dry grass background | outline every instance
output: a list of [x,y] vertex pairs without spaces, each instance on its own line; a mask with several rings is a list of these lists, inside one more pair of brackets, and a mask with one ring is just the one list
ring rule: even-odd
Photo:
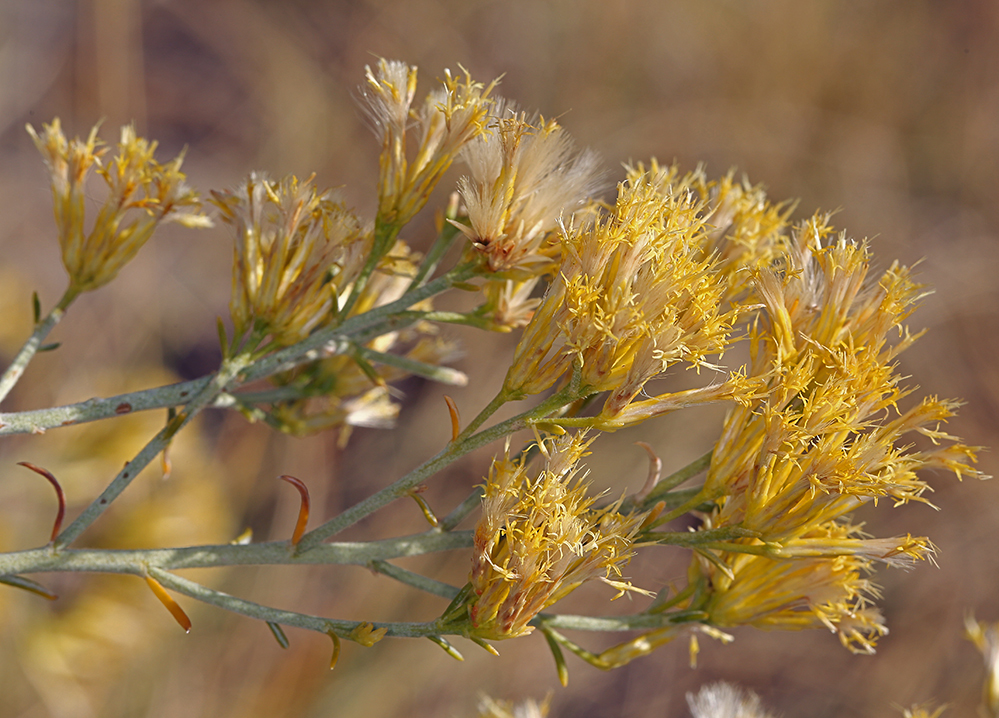
[[[377,146],[353,100],[365,64],[382,55],[419,64],[425,90],[444,69],[462,63],[481,81],[505,73],[501,93],[560,120],[580,143],[599,150],[612,173],[620,161],[655,156],[691,167],[702,160],[714,176],[735,165],[778,198],[800,197],[799,215],[841,207],[836,223],[871,241],[880,263],[920,261],[921,278],[936,290],[911,322],[930,331],[901,361],[923,391],[968,401],[951,428],[974,445],[999,446],[999,33],[999,4],[992,0],[669,0],[427,0],[0,0],[0,354],[8,359],[30,329],[30,291],[37,289],[48,307],[64,289],[44,173],[23,127],[60,116],[68,130],[81,134],[102,117],[106,139],[128,120],[161,143],[163,158],[188,145],[186,170],[201,190],[235,185],[249,169],[317,175],[320,185],[341,185],[361,213],[372,214]],[[149,716],[356,716],[470,716],[479,690],[501,698],[539,697],[556,687],[552,714],[558,718],[683,716],[683,693],[719,677],[751,687],[784,716],[892,716],[891,703],[950,702],[949,716],[974,716],[980,688],[981,659],[961,636],[964,613],[999,619],[999,504],[994,483],[964,483],[941,476],[934,499],[943,511],[914,506],[865,515],[877,534],[926,533],[940,546],[939,567],[879,574],[890,633],[875,657],[851,657],[828,633],[774,634],[744,629],[732,646],[704,645],[698,669],[688,668],[686,646],[677,644],[607,675],[570,658],[570,688],[561,690],[541,637],[509,642],[495,659],[465,644],[466,663],[457,664],[428,642],[385,641],[368,650],[348,645],[335,672],[325,671],[330,642],[320,636],[291,631],[292,649],[282,652],[261,624],[189,605],[196,629],[185,637],[134,578],[44,577],[63,597],[52,605],[11,590],[0,591],[0,717],[5,718]],[[273,485],[279,472],[307,480],[329,515],[434,453],[448,435],[441,387],[411,382],[397,433],[357,432],[342,454],[330,435],[292,441],[232,416],[208,415],[174,450],[174,476],[165,483],[152,470],[85,539],[96,546],[226,541],[249,524],[258,538],[285,537],[294,521],[295,493]],[[225,233],[171,230],[161,232],[114,284],[80,300],[53,337],[63,347],[38,358],[6,408],[31,408],[115,393],[210,371],[217,358],[214,317],[227,314],[231,249]],[[52,511],[49,488],[13,463],[28,459],[57,471],[78,511],[163,418],[138,416],[9,441],[0,446],[0,549],[11,550],[44,542]],[[354,619],[424,620],[444,606],[360,569],[277,569],[222,572],[211,580],[231,591],[280,606]],[[642,437],[675,469],[707,448],[720,414],[703,411],[600,440],[591,464],[595,481],[613,488],[636,487],[645,473],[644,454],[630,443]],[[498,387],[510,338],[467,334],[465,368],[474,382],[453,395],[470,417]],[[486,453],[455,466],[429,496],[442,507],[457,500],[482,475]],[[415,507],[399,505],[357,528],[356,537],[421,529]],[[681,574],[683,560],[664,551],[634,569],[661,582]],[[420,566],[460,584],[467,569],[461,557],[426,558]],[[424,242],[425,219],[405,236],[417,247]],[[985,453],[981,468],[996,474],[994,454]]]

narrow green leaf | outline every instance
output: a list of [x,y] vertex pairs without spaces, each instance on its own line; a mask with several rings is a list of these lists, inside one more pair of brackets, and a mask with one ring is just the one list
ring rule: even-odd
[[478,645],[492,655],[496,656],[500,655],[497,649],[483,639],[473,636],[469,636],[470,640]]
[[288,638],[279,624],[268,621],[267,624],[279,646],[284,649],[288,649],[290,644]]
[[559,645],[557,640],[551,631],[542,626],[541,629],[545,637],[554,659],[559,680],[562,686],[566,687],[568,683],[568,670],[563,653]]
[[0,584],[4,584],[27,591],[40,596],[49,600],[55,600],[57,596],[39,583],[23,577],[14,575],[8,575],[4,576],[0,576]]
[[226,330],[222,317],[217,317],[217,329],[221,347],[223,354],[223,358],[228,358],[229,352],[229,345],[227,337]]
[[449,655],[459,661],[464,661],[464,658],[461,653],[454,648],[446,639],[440,636],[428,636],[427,638],[439,646]]

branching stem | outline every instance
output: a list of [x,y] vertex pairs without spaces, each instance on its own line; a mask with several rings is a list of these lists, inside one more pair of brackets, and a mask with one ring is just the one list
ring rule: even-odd
[[203,389],[188,403],[184,410],[176,415],[118,474],[107,487],[55,540],[54,547],[57,551],[71,543],[103,513],[114,500],[155,457],[168,446],[173,437],[232,383],[247,366],[248,358],[240,355],[224,361],[222,366]]
[[2,402],[17,383],[27,367],[48,335],[64,316],[65,312],[79,294],[78,290],[71,286],[66,291],[57,304],[44,319],[37,323],[33,332],[4,373],[0,378],[0,402]]
[[96,573],[139,574],[143,566],[169,570],[261,565],[369,565],[373,562],[472,547],[472,531],[441,532],[433,530],[419,534],[367,542],[346,542],[323,544],[305,553],[294,553],[287,541],[280,541],[241,545],[229,544],[160,549],[114,550],[96,549],[64,549],[57,552],[47,546],[30,550],[0,554],[0,575],[11,575],[51,572],[91,572]]
[[[357,335],[377,336],[400,327],[396,317],[401,315],[403,323],[410,323],[418,318],[435,319],[431,313],[406,313],[409,306],[447,289],[454,283],[471,277],[474,269],[469,265],[456,269],[408,293],[395,302],[371,310],[362,315],[347,320],[341,326],[322,330],[295,345],[278,351],[254,362],[246,367],[239,385],[244,385],[322,358],[346,352]],[[213,377],[208,376],[186,382],[104,398],[96,398],[65,406],[13,413],[0,414],[0,436],[43,432],[47,430],[114,417],[124,413],[180,406],[187,403],[205,389]],[[235,407],[239,402],[226,392],[219,392],[208,406],[223,408]],[[4,376],[5,381],[27,348],[27,343]],[[456,378],[456,374],[444,373],[445,378]],[[51,314],[39,327],[49,321],[56,311]],[[15,377],[9,381],[11,387],[17,382]],[[41,334],[36,345],[45,338]]]
[[458,458],[478,448],[526,427],[532,422],[545,418],[575,398],[573,394],[576,388],[570,385],[533,408],[478,433],[471,433],[506,401],[502,391],[459,436],[436,455],[392,484],[370,496],[304,536],[299,545],[299,551],[307,551],[371,514],[396,499],[401,497]]

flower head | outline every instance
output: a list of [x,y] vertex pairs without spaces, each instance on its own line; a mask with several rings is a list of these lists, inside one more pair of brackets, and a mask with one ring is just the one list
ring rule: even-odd
[[236,233],[231,310],[237,338],[255,327],[272,336],[279,344],[291,344],[305,338],[316,328],[333,320],[337,315],[339,294],[351,286],[365,260],[371,239],[356,217],[330,191],[318,192],[309,180],[302,182],[292,175],[275,182],[261,174],[253,173],[236,190],[213,193],[223,221],[232,226]]
[[705,252],[717,257],[716,271],[725,276],[728,282],[727,299],[736,299],[747,292],[754,272],[769,266],[786,251],[788,218],[795,205],[791,202],[771,203],[761,185],[752,185],[746,180],[736,182],[734,169],[720,179],[709,180],[702,166],[683,175],[677,165],[661,166],[654,158],[648,167],[641,163],[627,167],[627,176],[631,182],[644,175],[662,194],[692,192],[702,201],[701,213],[706,223]]
[[[732,409],[714,452],[706,483],[706,493],[725,497],[717,522],[758,531],[769,542],[798,538],[817,525],[838,519],[866,502],[886,498],[898,504],[921,499],[928,486],[916,473],[926,467],[943,467],[960,475],[979,475],[967,464],[975,459],[975,451],[935,428],[952,415],[958,404],[928,396],[908,411],[899,411],[896,404],[908,394],[895,370],[894,357],[912,341],[902,324],[922,290],[902,267],[892,266],[877,283],[867,283],[868,259],[865,248],[842,238],[824,247],[820,241],[824,231],[814,219],[800,232],[789,270],[781,277],[771,272],[761,273],[759,283],[767,311],[769,330],[754,329],[754,364],[750,371],[767,379],[768,391],[762,399]],[[939,446],[922,451],[901,443],[914,431],[928,437]],[[889,342],[889,332],[895,328],[903,338],[893,346]]]
[[577,152],[565,131],[554,120],[532,119],[500,102],[486,132],[478,136],[463,148],[462,155],[471,173],[459,180],[458,189],[467,211],[468,224],[455,223],[480,254],[491,271],[511,276],[522,275],[529,277],[551,270],[559,251],[558,242],[550,242],[550,236],[563,212],[570,213],[598,186],[598,158],[592,151]]
[[[865,503],[887,499],[898,505],[921,500],[929,487],[918,473],[928,467],[946,468],[958,475],[981,475],[970,466],[976,451],[939,430],[938,424],[953,415],[957,403],[928,397],[904,412],[897,405],[910,391],[902,387],[893,360],[913,339],[903,326],[922,290],[905,269],[893,265],[875,282],[870,280],[867,248],[841,236],[829,242],[830,228],[817,216],[797,229],[783,268],[756,272],[756,290],[764,303],[765,318],[751,328],[752,360],[749,372],[765,384],[765,392],[731,409],[712,455],[702,496],[717,506],[705,519],[705,529],[735,527],[752,535],[704,552],[693,561],[694,580],[707,579],[711,596],[706,605],[712,626],[744,625],[788,629],[824,626],[837,633],[844,645],[855,652],[873,652],[876,639],[886,631],[880,613],[870,604],[878,592],[864,576],[876,561],[904,569],[933,558],[934,547],[926,537],[871,538],[849,520],[851,512]],[[913,433],[922,434],[936,446],[921,451],[910,441]]]
[[476,528],[472,568],[470,582],[476,598],[469,611],[475,636],[497,640],[531,633],[530,621],[542,610],[561,599],[586,581],[598,578],[623,591],[632,589],[630,584],[611,579],[630,558],[633,538],[642,524],[643,515],[621,516],[614,506],[601,510],[592,510],[593,498],[586,495],[587,485],[581,481],[579,462],[590,443],[581,436],[566,435],[546,448],[546,467],[535,477],[530,477],[522,459],[494,459],[484,490],[482,516]]
[[584,387],[591,392],[612,391],[604,410],[612,415],[625,408],[650,379],[681,360],[692,366],[711,366],[706,357],[724,351],[736,313],[721,306],[726,283],[714,270],[714,259],[705,255],[700,242],[706,232],[699,201],[689,192],[665,196],[645,177],[621,184],[617,202],[612,211],[589,226],[564,228],[561,267],[519,344],[504,386],[512,394],[533,394],[549,388],[576,365]]
[[[86,140],[67,140],[57,118],[39,134],[29,124],[28,129],[49,170],[56,222],[63,261],[70,278],[71,291],[80,292],[93,290],[111,281],[149,239],[162,222],[175,222],[188,227],[209,227],[212,223],[200,210],[197,193],[189,188],[181,171],[182,154],[164,165],[153,159],[157,144],[137,136],[133,126],[123,126],[117,151],[106,167],[101,163],[106,151],[97,138],[97,127],[93,128]],[[108,193],[89,232],[85,228],[86,179],[94,167],[108,187]]]
[[837,634],[842,644],[854,653],[873,653],[878,638],[887,633],[881,613],[870,601],[879,595],[875,586],[864,576],[869,562],[857,556],[840,556],[833,558],[774,559],[760,555],[729,554],[718,564],[699,558],[696,569],[709,581],[712,595],[705,609],[711,624],[722,628],[744,625],[767,629],[796,630],[824,627]]
[[496,83],[485,86],[472,80],[467,72],[460,78],[446,71],[441,90],[429,94],[419,107],[413,108],[416,91],[416,67],[400,62],[381,59],[374,69],[366,67],[367,84],[362,90],[366,109],[382,142],[380,165],[378,222],[399,228],[408,222],[425,204],[437,183],[464,145],[484,130],[484,122],[492,102],[489,95]]

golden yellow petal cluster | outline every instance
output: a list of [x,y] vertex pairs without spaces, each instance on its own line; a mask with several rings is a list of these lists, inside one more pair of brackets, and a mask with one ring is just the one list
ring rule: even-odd
[[[877,592],[864,576],[875,561],[906,568],[934,554],[930,540],[921,537],[869,538],[850,522],[850,513],[865,503],[884,499],[899,505],[922,498],[929,487],[917,472],[928,467],[943,467],[960,476],[979,474],[968,466],[976,452],[936,428],[953,413],[956,404],[929,397],[904,412],[896,404],[910,392],[902,387],[893,360],[912,340],[902,324],[923,291],[904,268],[892,266],[875,281],[868,279],[870,260],[865,246],[832,234],[824,219],[816,216],[797,229],[784,269],[759,271],[756,284],[765,306],[765,319],[753,327],[753,372],[768,383],[765,396],[732,409],[714,451],[702,495],[716,502],[717,509],[705,519],[705,530],[736,526],[757,536],[701,552],[692,567],[692,581],[705,581],[711,596],[706,607],[712,623],[721,627],[743,624],[779,628],[829,627],[852,650],[871,653],[877,638],[886,632],[880,613],[869,603]],[[917,449],[909,435],[917,432],[927,437],[927,448]]]
[[647,381],[680,360],[694,366],[711,366],[706,358],[724,352],[737,311],[722,305],[728,281],[715,271],[715,258],[704,253],[702,244],[707,228],[700,201],[691,192],[663,192],[644,175],[621,184],[614,209],[591,223],[563,228],[561,266],[519,344],[504,386],[513,395],[535,394],[552,386],[575,366],[580,373],[582,386],[593,392],[611,391],[604,408],[612,416],[622,410],[642,389]]
[[[75,294],[96,289],[111,281],[149,239],[162,222],[174,222],[190,227],[211,227],[210,219],[201,212],[197,193],[186,185],[186,177],[180,170],[183,160],[182,154],[164,165],[153,159],[157,143],[138,137],[133,126],[122,126],[117,151],[105,167],[102,160],[107,150],[97,138],[97,127],[93,128],[85,141],[78,138],[67,140],[57,118],[39,134],[29,124],[28,129],[49,170],[55,217],[63,262],[70,278],[70,291]],[[89,231],[85,225],[87,191],[86,180],[94,168],[107,185],[107,194]]]
[[580,463],[590,443],[581,434],[563,436],[546,447],[546,467],[536,476],[531,476],[522,459],[503,458],[494,460],[483,492],[481,517],[475,529],[474,548],[470,581],[476,597],[469,610],[473,635],[491,640],[521,636],[534,630],[528,623],[541,611],[561,599],[588,580],[602,579],[621,591],[631,589],[629,584],[611,579],[630,558],[633,539],[643,521],[643,515],[622,516],[614,506],[594,511]]

